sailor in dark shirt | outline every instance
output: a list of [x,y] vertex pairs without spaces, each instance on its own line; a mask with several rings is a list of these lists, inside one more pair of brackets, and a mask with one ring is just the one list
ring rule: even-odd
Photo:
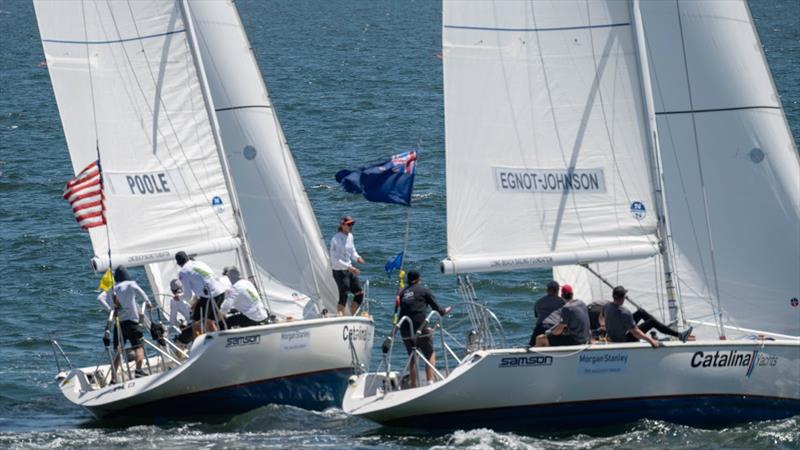
[[536,338],[536,347],[549,346],[582,345],[590,343],[590,322],[587,307],[583,301],[573,298],[573,291],[571,285],[565,284],[561,289],[561,295],[566,303],[543,320],[542,324],[546,328],[545,332]]
[[[639,339],[635,332],[629,332],[632,322],[643,333],[648,333],[652,328],[664,334],[677,338],[685,343],[691,336],[692,326],[682,332],[676,331],[664,324],[642,309],[638,309],[632,314],[618,301],[613,302],[605,302],[602,307],[601,317],[598,317],[598,325],[604,326],[609,342],[638,342]],[[622,295],[622,302],[627,291],[621,286],[616,286],[612,295]]]
[[[435,366],[435,355],[432,342],[432,332],[425,322],[428,305],[443,316],[450,312],[450,307],[443,309],[439,306],[430,290],[420,284],[420,273],[415,270],[410,270],[407,276],[408,286],[400,294],[400,321],[404,317],[408,317],[412,323],[417,338],[413,337],[407,323],[402,323],[400,329],[407,352],[411,354],[415,348],[420,350],[426,359],[430,362],[430,366],[426,365],[426,377],[429,384],[433,379],[433,370],[431,366]],[[417,386],[417,371],[415,361],[412,357],[410,368],[412,386]]]
[[529,346],[535,346],[537,336],[544,333],[545,329],[542,323],[552,312],[560,308],[564,305],[564,300],[558,296],[559,287],[559,283],[555,281],[550,281],[547,286],[547,295],[537,300],[534,306],[534,313],[536,317],[536,323],[531,337],[529,341]]
[[605,306],[603,310],[603,314],[607,337],[610,342],[637,342],[641,339],[645,340],[654,348],[660,347],[661,343],[648,335],[638,327],[632,313],[628,309],[623,306],[627,292],[623,286],[616,286],[613,290],[612,295],[613,301]]

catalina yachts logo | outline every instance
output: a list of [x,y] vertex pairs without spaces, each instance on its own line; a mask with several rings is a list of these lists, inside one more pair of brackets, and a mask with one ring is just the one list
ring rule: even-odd
[[719,368],[740,367],[747,368],[746,375],[749,379],[755,367],[773,367],[777,365],[778,357],[774,355],[764,354],[757,350],[745,353],[734,350],[726,352],[717,351],[713,353],[706,353],[702,351],[695,352],[692,357],[690,362],[691,368],[696,368],[700,367],[707,368]]

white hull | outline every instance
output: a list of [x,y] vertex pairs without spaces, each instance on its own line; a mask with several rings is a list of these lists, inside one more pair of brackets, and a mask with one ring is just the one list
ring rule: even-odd
[[373,320],[363,317],[341,317],[290,322],[229,330],[200,336],[194,343],[188,359],[182,365],[148,376],[104,387],[91,386],[86,376],[96,368],[90,367],[59,374],[61,390],[70,401],[85,408],[96,417],[115,415],[175,415],[220,414],[241,412],[271,403],[289,404],[310,409],[320,409],[340,405],[347,378],[352,375],[354,366],[367,367],[370,358],[374,329]]
[[793,340],[761,342],[751,341],[702,341],[687,343],[668,342],[661,349],[653,349],[647,344],[619,344],[550,348],[537,353],[519,349],[480,351],[470,355],[442,381],[424,387],[381,393],[375,390],[381,386],[385,373],[365,374],[350,382],[342,407],[345,411],[383,424],[416,427],[439,427],[488,426],[517,429],[545,429],[580,428],[629,422],[643,418],[658,419],[693,425],[711,425],[800,415],[800,342]]

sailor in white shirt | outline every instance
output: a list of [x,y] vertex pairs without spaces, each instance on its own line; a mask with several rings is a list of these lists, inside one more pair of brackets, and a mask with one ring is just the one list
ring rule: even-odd
[[249,281],[241,278],[239,270],[235,267],[228,267],[225,272],[232,284],[231,289],[226,293],[225,300],[222,304],[221,309],[222,313],[226,314],[233,309],[237,310],[240,314],[234,314],[224,320],[229,328],[236,327],[245,327],[258,325],[267,319],[268,314],[255,286]]
[[[117,354],[114,362],[115,372],[120,363],[120,354],[125,341],[129,341],[135,353],[136,371],[136,376],[145,376],[142,366],[144,359],[144,351],[142,345],[143,334],[140,327],[140,316],[145,313],[144,307],[152,307],[146,294],[132,278],[124,266],[119,266],[114,273],[113,299],[119,321],[119,326],[114,325],[114,341]],[[141,311],[136,301],[137,297],[141,298],[144,302]],[[118,330],[122,331],[122,340],[119,339]]]
[[331,240],[330,253],[333,276],[339,290],[339,299],[337,309],[337,314],[342,316],[347,303],[348,291],[354,295],[350,308],[351,314],[355,314],[355,312],[362,303],[364,295],[358,277],[360,270],[352,265],[354,261],[363,264],[364,260],[355,249],[352,228],[355,222],[351,216],[346,216],[341,219],[338,231]]
[[170,323],[181,330],[179,335],[174,338],[179,347],[184,348],[193,340],[194,334],[191,324],[192,318],[191,306],[180,297],[183,292],[182,284],[177,278],[170,281],[170,288],[173,295],[170,305]]
[[192,321],[196,335],[203,332],[202,326],[204,323],[206,331],[217,331],[218,307],[224,299],[225,288],[216,278],[212,269],[206,264],[200,261],[191,260],[185,252],[181,251],[175,254],[176,262],[181,268],[179,272],[179,279],[183,286],[183,293],[180,298],[187,302],[194,295],[197,299],[193,306]]

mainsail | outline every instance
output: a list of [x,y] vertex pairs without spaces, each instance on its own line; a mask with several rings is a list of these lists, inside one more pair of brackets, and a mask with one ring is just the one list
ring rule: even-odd
[[140,265],[155,261],[171,259],[176,250],[201,253],[236,249],[241,242],[213,132],[178,3],[155,1],[119,2],[37,1],[35,5],[49,70],[75,172],[99,158],[104,177],[107,227],[95,227],[89,231],[98,269],[112,265]]
[[446,139],[448,259],[442,262],[445,272],[504,270],[598,261],[644,258],[658,253],[651,163],[637,53],[629,5],[618,1],[498,2],[444,1],[443,55]]

